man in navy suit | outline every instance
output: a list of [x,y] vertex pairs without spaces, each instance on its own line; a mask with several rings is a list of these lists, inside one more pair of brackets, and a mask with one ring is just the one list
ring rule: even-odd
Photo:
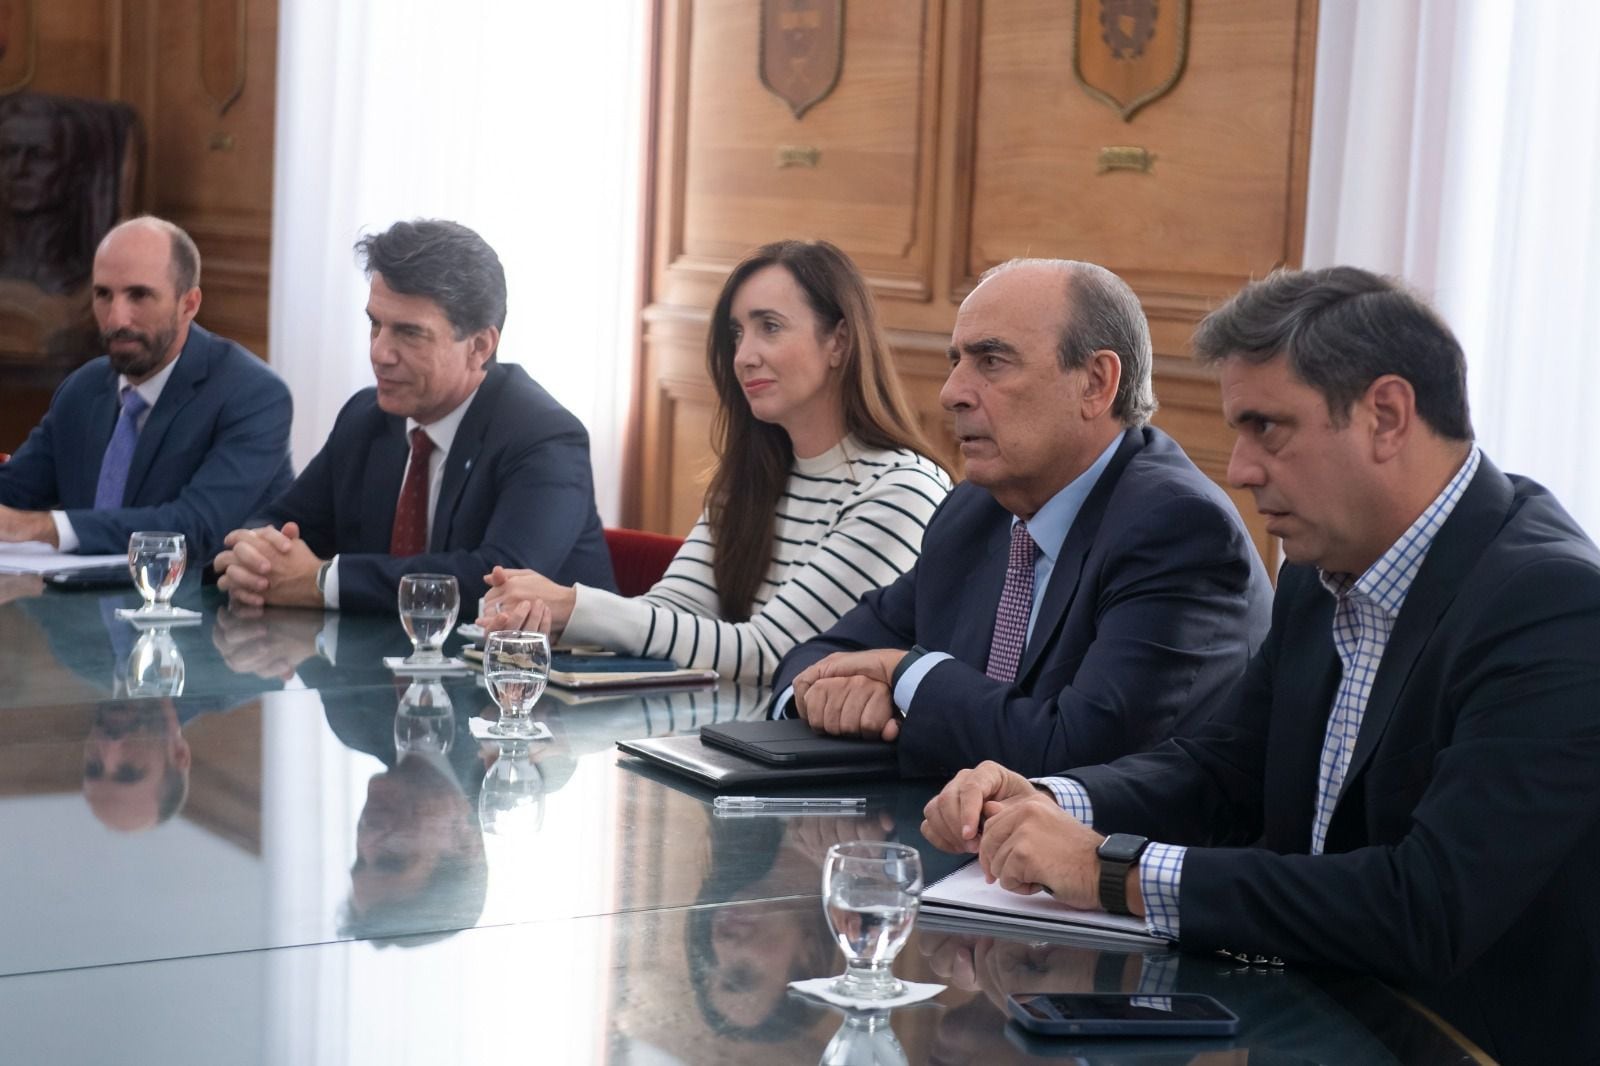
[[394,611],[399,578],[407,573],[445,573],[457,577],[463,605],[475,605],[494,566],[538,569],[558,580],[615,588],[594,498],[587,435],[582,425],[522,370],[495,360],[505,316],[506,284],[498,256],[477,233],[452,221],[401,222],[357,244],[370,280],[371,359],[377,385],[357,393],[342,409],[324,447],[283,495],[262,511],[254,528],[234,530],[215,562],[220,584],[238,606],[285,605],[376,611]]
[[1237,676],[1267,630],[1271,587],[1235,507],[1169,437],[1145,423],[1155,407],[1148,326],[1135,294],[1115,274],[1088,263],[1020,259],[989,271],[960,308],[949,352],[951,371],[940,398],[954,418],[967,480],[951,493],[926,529],[918,564],[892,585],[870,593],[831,629],[793,650],[779,668],[779,706],[792,683],[795,709],[821,733],[895,738],[903,771],[945,775],[991,757],[1038,771],[1147,748],[1183,720],[1202,718]]
[[1200,952],[1214,949],[1363,971],[1400,986],[1503,1062],[1594,1062],[1600,1038],[1600,924],[1594,920],[1600,846],[1600,552],[1542,486],[1498,470],[1473,444],[1461,347],[1430,309],[1390,281],[1353,268],[1281,273],[1253,285],[1202,323],[1194,345],[1201,359],[1220,364],[1224,411],[1239,433],[1228,476],[1250,491],[1285,550],[1269,637],[1228,702],[1205,725],[1147,752],[1033,783],[990,762],[958,776],[927,808],[926,836],[945,850],[977,852],[988,874],[1013,891],[1046,888],[1065,903],[1143,916],[1151,931]]
[[101,242],[93,265],[93,305],[105,354],[78,369],[59,387],[44,418],[8,463],[0,464],[0,542],[37,541],[88,554],[123,552],[133,530],[177,531],[185,535],[190,558],[204,560],[219,549],[224,535],[282,490],[292,478],[287,445],[293,407],[286,387],[264,364],[239,345],[208,332],[193,321],[201,303],[199,254],[188,234],[168,221],[144,216],[114,227]]

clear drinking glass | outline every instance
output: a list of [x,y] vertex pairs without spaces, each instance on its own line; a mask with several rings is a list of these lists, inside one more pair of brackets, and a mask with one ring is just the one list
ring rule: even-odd
[[867,1000],[892,998],[902,993],[905,986],[891,974],[892,963],[908,938],[918,912],[923,884],[920,857],[914,848],[901,844],[877,841],[848,841],[830,846],[824,863],[822,888],[827,921],[846,957],[847,971],[833,983],[832,990],[841,995]]
[[886,1010],[870,1011],[846,1011],[844,1022],[824,1051],[818,1066],[907,1066],[909,1060],[890,1025],[890,1012]]
[[398,606],[400,620],[414,646],[414,653],[405,660],[407,666],[437,665],[446,661],[440,648],[454,626],[459,607],[459,589],[455,576],[436,574],[408,574],[399,579]]
[[159,614],[171,611],[170,602],[183,576],[186,566],[186,542],[183,534],[163,531],[140,531],[130,534],[128,561],[132,580],[144,599],[144,604],[138,611],[142,614]]
[[533,733],[532,708],[544,691],[548,678],[551,656],[546,634],[534,631],[499,631],[486,635],[483,660],[485,680],[490,693],[500,710],[499,720],[488,727],[491,734],[508,737],[527,737]]
[[542,825],[545,789],[541,771],[532,757],[532,743],[520,740],[500,741],[498,757],[483,780],[479,795],[480,824],[485,832],[503,836],[535,834]]
[[418,677],[409,685],[398,704],[394,726],[394,736],[397,753],[449,753],[455,738],[455,721],[452,703],[443,685],[437,677]]
[[183,695],[185,680],[185,660],[166,626],[144,629],[132,647],[124,668],[127,693],[130,698],[174,697]]

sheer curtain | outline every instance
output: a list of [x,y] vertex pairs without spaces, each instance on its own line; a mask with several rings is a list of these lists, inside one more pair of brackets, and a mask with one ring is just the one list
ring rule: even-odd
[[1600,235],[1600,65],[1593,60],[1600,33],[1600,5],[1586,0],[1343,0],[1321,6],[1305,260],[1308,266],[1349,263],[1401,276],[1436,304],[1466,348],[1474,424],[1485,450],[1501,468],[1533,477],[1552,489],[1592,536],[1600,536]]
[[372,381],[366,353],[365,282],[351,253],[355,239],[405,217],[447,217],[475,228],[498,252],[507,271],[509,307],[499,358],[522,365],[588,426],[601,516],[614,524],[619,508],[623,426],[630,392],[640,202],[645,5],[632,3],[535,4],[514,0],[459,0],[447,5],[408,0],[284,0],[280,28],[271,319],[272,363],[290,386],[297,406],[292,447],[299,467],[321,446],[344,399]]

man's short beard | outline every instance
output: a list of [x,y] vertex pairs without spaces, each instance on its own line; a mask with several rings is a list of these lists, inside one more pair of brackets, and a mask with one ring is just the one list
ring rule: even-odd
[[[175,321],[171,327],[148,336],[126,328],[102,333],[100,338],[102,349],[106,352],[114,370],[126,377],[134,379],[145,377],[159,367],[176,340],[177,326]],[[135,340],[140,346],[138,350],[114,349],[111,342],[115,340]]]

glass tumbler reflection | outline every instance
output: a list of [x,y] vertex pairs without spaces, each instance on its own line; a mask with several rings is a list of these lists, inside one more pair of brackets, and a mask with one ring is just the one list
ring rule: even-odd
[[832,986],[836,993],[862,1000],[886,999],[899,995],[905,987],[891,972],[892,962],[907,941],[918,911],[923,884],[920,857],[915,849],[895,842],[853,841],[832,845],[824,862],[822,890],[828,924],[846,957],[847,970]]

